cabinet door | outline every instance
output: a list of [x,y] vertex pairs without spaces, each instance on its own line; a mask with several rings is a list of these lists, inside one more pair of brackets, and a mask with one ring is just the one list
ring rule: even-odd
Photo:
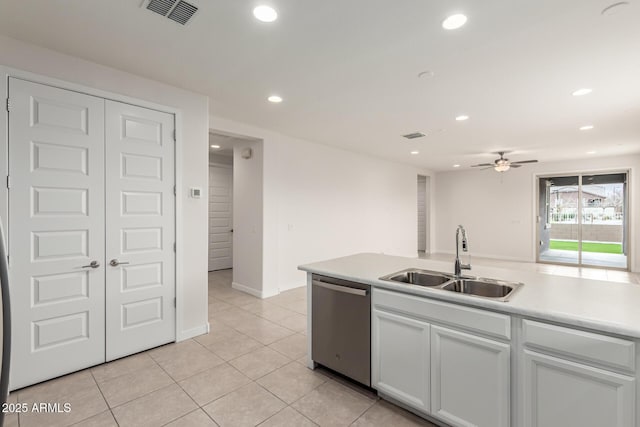
[[523,425],[527,427],[599,427],[603,426],[624,427],[635,425],[635,379],[630,377],[569,361],[524,350],[524,420]]
[[380,392],[420,410],[429,412],[429,389],[430,373],[429,358],[430,338],[429,333],[430,325],[424,322],[379,310],[373,310],[372,335],[372,385]]
[[432,414],[455,426],[472,426],[505,427],[510,425],[510,345],[437,326],[431,326],[431,363],[432,379],[431,400]]

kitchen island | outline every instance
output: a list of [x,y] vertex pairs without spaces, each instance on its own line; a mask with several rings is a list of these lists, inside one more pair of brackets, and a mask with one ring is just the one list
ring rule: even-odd
[[[638,367],[640,363],[640,286],[636,285],[557,276],[474,265],[467,275],[525,283],[506,302],[455,293],[439,289],[380,280],[382,276],[410,268],[452,273],[454,263],[366,253],[299,266],[308,273],[309,331],[313,320],[312,293],[314,275],[354,282],[371,287],[371,385],[381,396],[434,421],[458,426],[601,426],[640,427],[637,398],[640,394]],[[311,335],[309,355],[313,355]],[[311,358],[308,366],[315,366]]]

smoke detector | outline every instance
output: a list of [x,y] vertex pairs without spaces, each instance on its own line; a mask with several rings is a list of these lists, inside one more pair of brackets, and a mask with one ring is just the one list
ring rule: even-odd
[[144,0],[141,7],[156,13],[185,26],[198,11],[198,7],[183,0]]

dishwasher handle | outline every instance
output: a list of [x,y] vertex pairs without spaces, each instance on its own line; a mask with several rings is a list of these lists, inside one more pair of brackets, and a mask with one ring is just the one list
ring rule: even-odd
[[325,282],[318,280],[312,280],[312,284],[316,286],[322,287],[327,289],[339,292],[346,293],[359,296],[367,296],[369,290],[353,288],[345,286],[337,285]]

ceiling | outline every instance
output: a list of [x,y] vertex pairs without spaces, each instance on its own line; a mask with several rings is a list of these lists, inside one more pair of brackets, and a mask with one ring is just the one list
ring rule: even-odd
[[[640,152],[640,0],[632,0],[618,13],[602,16],[601,11],[616,0],[399,0],[300,1],[296,0],[264,0],[276,8],[280,18],[270,25],[256,20],[251,12],[257,1],[192,0],[201,10],[186,27],[141,8],[141,0],[88,1],[84,0],[1,0],[0,5],[0,32],[9,36],[208,95],[213,114],[279,131],[296,137],[439,170],[448,170],[456,163],[465,167],[497,158],[491,152],[507,150],[512,161],[534,158],[544,161],[581,158],[592,156],[624,155]],[[455,12],[464,12],[470,20],[461,30],[445,31],[441,26],[442,19]],[[426,137],[409,141],[399,135],[417,131],[425,133]],[[584,87],[593,88],[592,94],[574,98],[572,91]],[[275,105],[265,100],[271,93],[281,95],[285,101]],[[434,77],[418,78],[419,72],[433,70]],[[463,113],[471,119],[458,123],[454,118]],[[578,131],[583,125],[594,125],[591,131]]]
[[246,142],[247,139],[240,138],[232,136],[225,135],[220,133],[215,133],[211,132],[209,135],[209,150],[211,154],[226,156],[233,156],[233,147],[235,143],[242,142]]

